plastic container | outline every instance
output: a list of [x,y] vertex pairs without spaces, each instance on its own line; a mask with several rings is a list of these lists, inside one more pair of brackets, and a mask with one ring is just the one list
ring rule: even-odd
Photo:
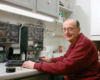
[[25,53],[23,51],[21,58],[21,60],[25,60]]
[[59,13],[59,20],[61,23],[61,13]]
[[62,53],[62,46],[59,46],[59,53]]
[[60,12],[59,15],[59,21],[62,22],[63,22],[63,13]]
[[61,20],[63,23],[63,13],[61,13]]

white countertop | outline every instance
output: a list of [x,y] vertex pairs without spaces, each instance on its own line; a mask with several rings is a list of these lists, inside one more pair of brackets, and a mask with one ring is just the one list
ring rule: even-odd
[[[30,69],[24,68],[21,70],[17,70],[16,72],[10,73],[6,73],[6,68],[8,68],[4,65],[7,63],[0,63],[0,80],[10,79],[15,78],[28,76],[41,73],[41,72],[35,69]],[[21,68],[19,67],[14,67],[17,68]]]

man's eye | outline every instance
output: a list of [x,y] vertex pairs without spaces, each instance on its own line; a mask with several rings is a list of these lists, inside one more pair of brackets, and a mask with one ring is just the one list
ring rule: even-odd
[[63,31],[66,31],[66,29],[63,29]]
[[74,28],[70,28],[68,30],[70,31]]

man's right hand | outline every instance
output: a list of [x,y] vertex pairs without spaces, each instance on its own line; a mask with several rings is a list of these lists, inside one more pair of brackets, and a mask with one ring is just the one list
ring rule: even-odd
[[47,57],[44,55],[45,56],[40,56],[42,57],[42,61],[49,63],[51,62],[51,59]]

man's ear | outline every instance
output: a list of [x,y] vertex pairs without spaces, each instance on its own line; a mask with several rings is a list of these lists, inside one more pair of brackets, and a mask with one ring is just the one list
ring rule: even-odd
[[80,34],[80,29],[82,28],[78,27],[78,34]]

